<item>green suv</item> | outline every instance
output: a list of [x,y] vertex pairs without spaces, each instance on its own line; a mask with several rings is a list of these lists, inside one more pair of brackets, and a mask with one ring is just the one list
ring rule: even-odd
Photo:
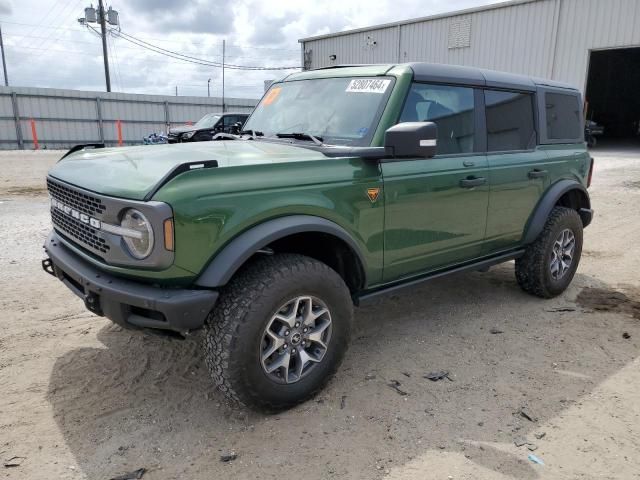
[[584,229],[593,216],[587,191],[593,164],[584,144],[582,102],[579,91],[555,82],[472,68],[415,63],[396,65],[347,66],[296,73],[271,86],[238,135],[223,135],[219,142],[105,149],[98,145],[73,147],[48,174],[53,230],[46,241],[44,267],[81,298],[89,310],[127,328],[163,329],[185,335],[204,326],[204,354],[214,382],[229,398],[252,407],[273,410],[292,406],[318,391],[339,366],[349,342],[354,305],[454,272],[480,270],[514,259],[517,283],[526,291],[545,299],[561,294],[571,282],[580,261]]

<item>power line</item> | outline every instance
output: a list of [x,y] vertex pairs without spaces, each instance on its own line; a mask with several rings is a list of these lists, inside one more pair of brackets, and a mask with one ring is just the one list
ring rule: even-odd
[[[59,17],[63,20],[61,20],[60,24],[64,23],[69,16],[81,2],[83,0],[77,0],[72,6],[73,0],[69,0],[61,10]],[[45,47],[39,54],[35,55],[35,58],[39,58],[51,48],[53,44],[57,42],[60,37],[57,37],[50,41],[51,37],[56,33],[55,30],[48,34],[46,39],[43,39],[37,47],[38,48],[42,48],[48,41],[48,43]],[[66,11],[71,4],[72,8],[68,11]]]
[[71,31],[82,31],[82,29],[78,27],[79,28],[71,28],[69,27],[55,26],[39,25],[27,23],[7,21],[3,20],[3,24],[9,24],[23,26],[35,26],[42,29],[68,30]]
[[[222,63],[220,62],[211,61],[183,54],[154,45],[131,35],[120,31],[111,30],[112,34],[124,39],[141,47],[151,50],[155,52],[188,62],[217,67],[222,67]],[[248,66],[224,63],[225,68],[243,70],[288,70],[301,68],[299,66],[287,67],[280,66],[276,67]]]
[[30,33],[32,33],[39,27],[43,24],[45,20],[50,14],[58,5],[59,1],[57,0],[56,1],[52,3],[49,9],[45,14],[38,22],[37,24],[33,25],[29,32]]
[[109,51],[109,54],[115,67],[114,70],[115,76],[118,81],[120,91],[123,91],[122,77],[120,73],[119,67],[115,53],[115,47],[114,43],[115,39],[112,37],[107,43]]
[[[95,45],[95,42],[77,40],[73,38],[57,38],[55,43],[67,43],[89,45]],[[21,35],[20,34],[4,33],[5,37],[37,39],[48,39],[48,37],[43,36]],[[264,56],[260,57],[240,55],[228,55],[228,58],[239,59],[261,60],[265,58]],[[295,61],[299,60],[299,52],[296,54],[289,54],[281,55],[286,59]],[[138,52],[141,50],[133,46],[119,46],[119,50],[126,50]],[[207,55],[203,55],[203,58],[222,58],[222,54],[209,54]],[[25,47],[14,44],[8,44],[7,46],[17,49],[29,48],[34,49],[33,47]],[[99,38],[100,33],[96,30],[94,30]],[[63,51],[61,50],[50,50],[53,51]],[[269,55],[270,59],[273,55]]]
[[[7,21],[3,20],[4,24],[32,27],[36,26],[42,29],[50,29],[74,31],[82,31],[81,27],[72,28],[68,27],[40,25],[30,23]],[[252,45],[228,44],[227,47],[245,49],[272,50],[276,52],[285,52],[300,53],[300,51],[296,49],[286,49],[275,47],[267,47]],[[151,37],[144,35],[139,35],[138,38],[152,40],[163,43],[175,43],[175,40],[164,38]],[[205,41],[199,42],[191,41],[189,42],[195,45],[200,45],[210,43]],[[11,34],[15,36],[17,34]]]

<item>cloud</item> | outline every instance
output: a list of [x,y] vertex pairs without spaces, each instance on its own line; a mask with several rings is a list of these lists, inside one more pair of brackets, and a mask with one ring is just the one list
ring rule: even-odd
[[[122,31],[160,47],[210,61],[220,62],[222,55],[222,40],[226,39],[226,64],[252,66],[296,66],[300,64],[300,38],[486,4],[499,0],[332,0],[281,0],[274,2],[259,0],[121,0],[113,6],[119,11]],[[14,0],[0,0],[0,15],[3,21],[9,77],[14,85],[100,90],[105,90],[100,41],[94,34],[78,26],[76,19],[83,9],[70,6],[48,16],[42,0],[22,0],[18,10]],[[196,65],[155,53],[121,39],[109,37],[112,87],[116,91],[155,94],[173,94],[177,85],[180,95],[207,95],[207,79],[211,78],[211,94],[221,96],[221,69],[213,66]],[[259,98],[263,92],[263,80],[280,78],[291,71],[248,71],[227,69],[225,73],[225,93],[227,97]],[[60,68],[52,68],[53,61]]]
[[12,5],[10,1],[11,0],[0,0],[0,15],[11,15],[12,11]]
[[274,45],[278,45],[284,43],[287,39],[284,29],[295,20],[294,15],[288,14],[282,17],[263,18],[255,24],[253,32],[249,38],[250,42],[255,44]]
[[147,29],[153,31],[167,33],[179,32],[183,33],[228,34],[233,31],[235,14],[233,2],[227,1],[208,2],[201,0],[183,0],[177,4],[172,0],[133,0],[130,5],[130,10],[134,10],[135,16],[143,21]]

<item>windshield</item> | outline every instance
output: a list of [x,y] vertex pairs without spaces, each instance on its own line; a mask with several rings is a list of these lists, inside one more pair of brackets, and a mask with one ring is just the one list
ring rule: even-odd
[[198,121],[195,125],[196,129],[211,128],[217,123],[220,118],[220,115],[212,114],[207,114]]
[[302,133],[322,138],[325,144],[341,145],[368,146],[370,142],[393,86],[393,78],[328,78],[293,81],[274,84],[263,98],[243,128],[249,130],[262,132],[266,137],[273,137],[278,134]]

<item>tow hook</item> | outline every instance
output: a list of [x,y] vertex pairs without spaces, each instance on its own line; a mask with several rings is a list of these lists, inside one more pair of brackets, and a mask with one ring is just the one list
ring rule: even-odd
[[42,260],[42,267],[45,272],[55,277],[56,277],[56,273],[55,272],[53,263],[50,258],[47,258]]
[[92,292],[88,292],[90,293],[85,294],[84,299],[85,307],[90,311],[96,314],[96,315],[103,316],[103,313],[100,304],[100,299],[98,295]]

